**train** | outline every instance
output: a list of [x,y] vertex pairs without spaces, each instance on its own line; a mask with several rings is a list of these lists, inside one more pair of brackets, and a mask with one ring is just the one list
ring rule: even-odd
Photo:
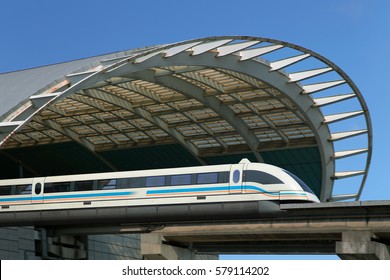
[[308,202],[316,204],[320,200],[304,182],[292,173],[276,166],[262,163],[253,163],[243,158],[238,164],[229,164],[202,166],[100,173],[0,180],[0,225],[45,224],[52,224],[110,222],[154,222],[251,218],[274,215],[280,212],[280,204]]

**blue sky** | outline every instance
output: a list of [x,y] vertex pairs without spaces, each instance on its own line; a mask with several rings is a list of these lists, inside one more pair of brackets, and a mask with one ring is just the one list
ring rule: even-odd
[[390,0],[339,0],[331,1],[297,0],[277,0],[273,1],[253,0],[230,1],[222,0],[172,1],[78,0],[60,1],[38,0],[32,1],[22,0],[2,1],[0,8],[0,73],[28,68],[134,48],[181,41],[195,38],[222,35],[246,35],[273,38],[293,43],[310,49],[328,58],[345,71],[360,89],[370,109],[374,134],[374,152],[369,176],[361,200],[373,200],[390,199],[390,185],[386,179],[388,168],[387,161],[390,157],[388,139],[390,135],[387,117],[390,100],[390,54]]

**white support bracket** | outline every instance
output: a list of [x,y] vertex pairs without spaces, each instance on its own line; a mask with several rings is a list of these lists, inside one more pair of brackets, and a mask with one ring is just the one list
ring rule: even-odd
[[315,106],[319,107],[329,105],[356,97],[357,96],[353,93],[351,94],[345,94],[341,95],[333,96],[318,98],[314,98]]
[[289,82],[297,82],[310,78],[326,73],[332,71],[333,69],[329,67],[325,68],[323,68],[305,71],[298,72],[290,74],[289,76],[290,80]]
[[340,80],[336,81],[333,81],[320,83],[312,84],[307,85],[303,86],[303,93],[306,94],[310,94],[327,89],[340,85],[346,83],[346,81],[344,80]]
[[259,56],[262,55],[275,51],[284,47],[283,45],[270,45],[272,46],[267,46],[258,48],[241,51],[239,54],[240,58],[240,61],[243,61],[251,59]]
[[336,172],[333,177],[334,180],[344,179],[347,178],[362,175],[364,175],[365,171],[364,170],[360,170],[358,171],[350,171]]
[[270,64],[271,68],[270,72],[271,71],[276,71],[291,65],[303,60],[309,57],[311,55],[309,54],[303,54],[297,56],[291,57],[273,62]]
[[30,101],[32,102],[34,108],[37,109],[41,107],[48,102],[53,99],[60,95],[62,93],[52,93],[54,94],[38,95],[34,95],[30,97]]
[[364,129],[365,130],[358,130],[342,132],[332,133],[331,136],[330,141],[337,141],[346,139],[352,137],[368,133],[368,131]]

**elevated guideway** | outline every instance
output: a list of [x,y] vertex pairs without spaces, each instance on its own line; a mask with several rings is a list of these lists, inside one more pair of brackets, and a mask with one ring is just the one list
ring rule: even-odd
[[[37,211],[33,213],[23,213],[25,222],[29,219],[33,220],[40,216],[40,222],[35,225],[45,229],[45,233],[51,236],[84,235],[93,234],[124,233],[141,233],[141,253],[145,259],[162,259],[191,258],[191,254],[336,254],[343,259],[390,259],[390,201],[363,201],[359,202],[304,204],[296,204],[282,205],[283,215],[276,217],[263,217],[258,219],[240,220],[176,222],[165,223],[160,221],[156,223],[132,222],[129,215],[131,208],[127,207],[78,210],[68,210],[55,213],[50,211]],[[5,222],[0,214],[0,222],[2,226],[10,225]],[[83,218],[77,223],[77,217]],[[14,213],[15,217],[21,213]],[[45,221],[45,217],[51,217]]]
[[148,235],[142,235],[141,250],[145,258],[157,259],[162,258],[172,258],[173,250],[167,244],[172,244],[178,247],[186,246],[199,254],[336,254],[342,259],[390,259],[390,201],[369,201],[365,202],[337,203],[305,204],[282,205],[282,209],[286,211],[285,215],[281,217],[248,221],[241,221],[186,224],[168,224]]
[[342,259],[390,259],[390,201],[367,201],[365,202],[337,203],[303,204],[282,205],[282,209],[287,212],[283,217],[248,221],[167,225],[162,229],[154,231],[151,237],[144,235],[142,241],[150,249],[150,241],[160,238],[161,244],[155,244],[155,248],[149,252],[145,251],[142,253],[147,256],[155,257],[154,253],[159,251],[164,252],[164,244],[186,245],[201,254],[336,254]]

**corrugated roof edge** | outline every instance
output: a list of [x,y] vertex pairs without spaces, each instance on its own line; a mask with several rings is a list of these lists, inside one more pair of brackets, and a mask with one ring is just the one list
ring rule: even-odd
[[[116,58],[133,54],[140,52],[145,52],[165,45],[157,45],[155,46],[147,47],[121,51],[80,59],[41,66],[20,70],[3,73],[0,73],[0,103],[4,105],[0,109],[0,120],[2,120],[11,113],[31,96],[39,93],[51,87],[65,79],[66,75],[79,71],[93,68],[99,65],[101,61],[105,59]],[[28,87],[24,86],[28,83]]]
[[165,44],[161,44],[161,45],[148,46],[139,48],[124,50],[117,51],[103,54],[81,58],[77,58],[65,61],[61,61],[48,64],[44,65],[35,66],[27,68],[15,70],[4,72],[0,72],[0,76],[3,75],[20,72],[32,70],[42,68],[68,63],[79,62],[85,60],[95,59],[99,60],[101,58],[108,58],[109,56],[118,54],[122,53],[126,56],[126,52],[131,53],[146,51],[153,48],[157,48],[165,46]]

